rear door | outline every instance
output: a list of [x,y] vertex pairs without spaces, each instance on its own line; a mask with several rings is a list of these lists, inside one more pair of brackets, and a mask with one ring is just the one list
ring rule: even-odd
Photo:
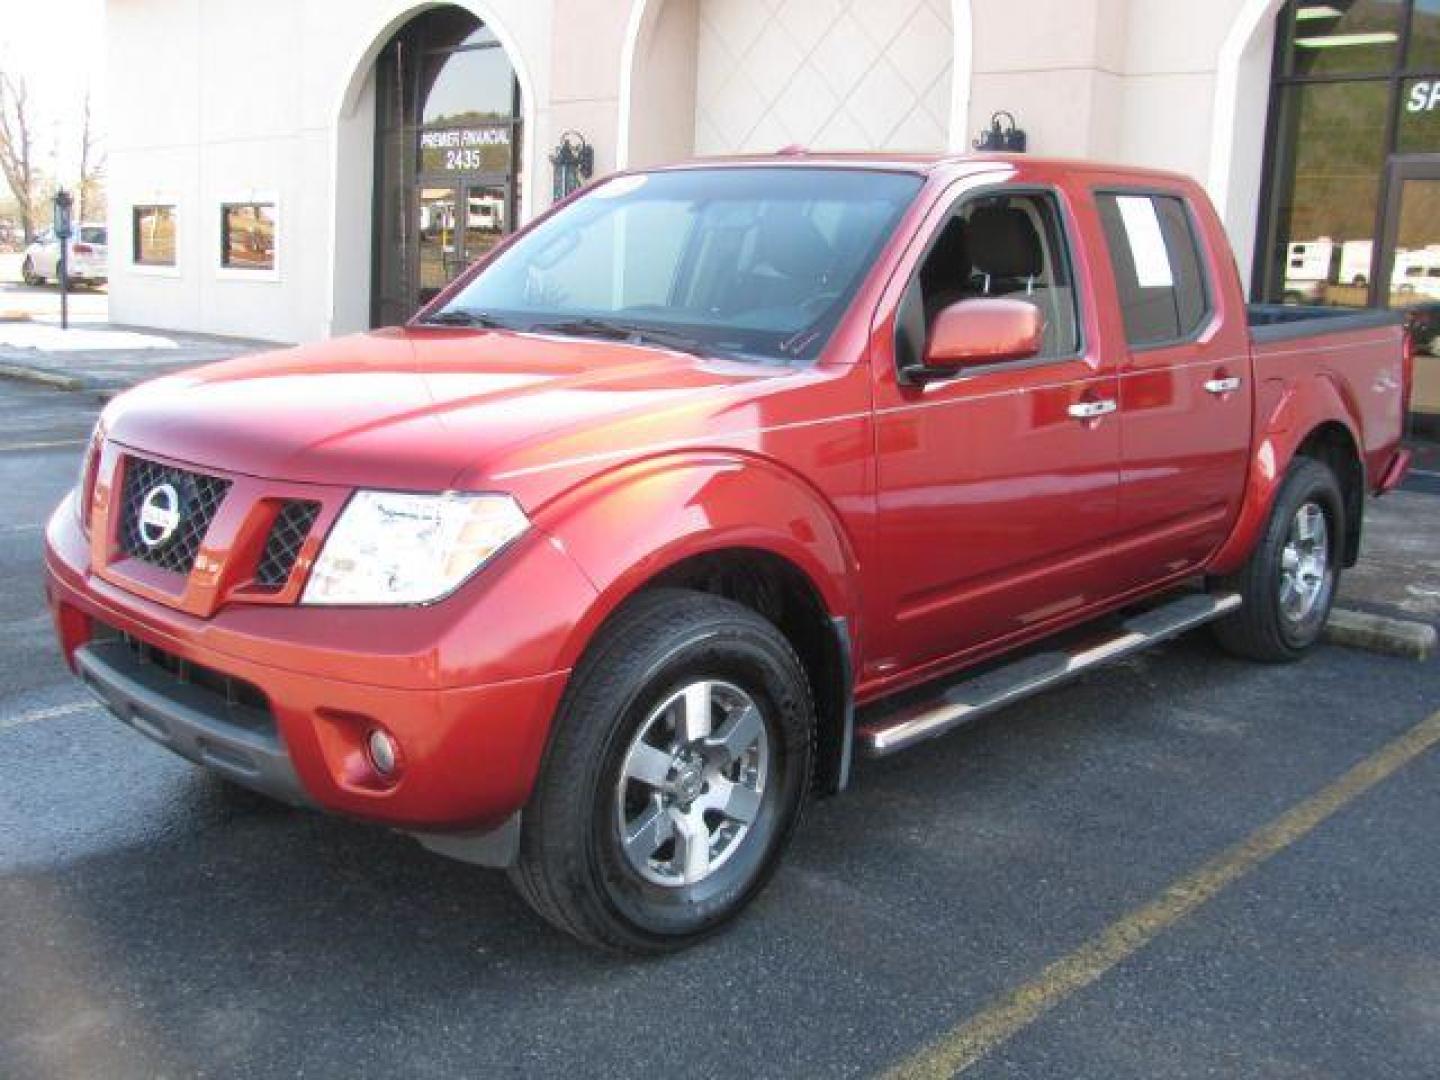
[[[1073,257],[1078,225],[1059,190],[989,185],[937,206],[925,232],[925,247],[884,302],[895,305],[872,339],[875,399],[879,547],[875,576],[883,592],[865,673],[873,679],[914,671],[1060,619],[1110,594],[1109,545],[1117,526],[1119,442],[1116,369],[1099,345],[1087,269]],[[945,304],[980,296],[1002,296],[1035,302],[1046,316],[1046,344],[1040,357],[968,369],[948,380],[911,385],[899,374],[907,359],[923,350],[929,326]]]
[[1218,282],[1214,267],[1232,267],[1229,250],[1214,250],[1205,239],[1221,235],[1214,220],[1201,229],[1200,208],[1182,191],[1117,187],[1098,190],[1094,195],[1113,277],[1120,335],[1125,344],[1119,372],[1121,460],[1120,467],[1119,531],[1129,556],[1124,567],[1128,585],[1143,585],[1196,567],[1225,539],[1238,513],[1247,472],[1251,434],[1251,362],[1246,314],[1238,305],[1238,287],[1228,278]]

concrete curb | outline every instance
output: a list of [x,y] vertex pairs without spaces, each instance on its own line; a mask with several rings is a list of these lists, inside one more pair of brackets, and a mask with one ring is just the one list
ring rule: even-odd
[[1437,630],[1429,623],[1400,619],[1348,609],[1336,608],[1331,612],[1324,636],[1329,643],[1383,654],[1424,661],[1434,653],[1437,643]]
[[42,385],[69,391],[91,390],[99,388],[99,384],[82,376],[64,374],[40,368],[0,361],[0,377]]

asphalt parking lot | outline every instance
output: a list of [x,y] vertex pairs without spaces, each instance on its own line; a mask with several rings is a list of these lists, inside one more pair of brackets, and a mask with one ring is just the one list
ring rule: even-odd
[[0,382],[0,1077],[649,1075],[818,1077],[880,1074],[892,1069],[986,1077],[1427,1076],[1440,1060],[1440,728],[1440,666],[1327,647],[1299,666],[1263,668],[1222,657],[1201,633],[1087,677],[905,756],[861,767],[848,795],[815,805],[781,872],[753,910],[729,932],[682,956],[639,963],[597,956],[548,930],[512,896],[502,876],[445,861],[386,831],[282,808],[228,788],[110,720],[65,675],[51,640],[39,579],[41,523],[69,485],[95,406],[89,397]]

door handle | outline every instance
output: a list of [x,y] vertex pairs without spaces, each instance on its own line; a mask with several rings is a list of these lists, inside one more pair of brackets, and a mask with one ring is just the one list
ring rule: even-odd
[[1076,402],[1068,407],[1068,414],[1073,418],[1081,420],[1095,419],[1116,411],[1118,404],[1114,399],[1101,399]]
[[1236,376],[1211,378],[1203,384],[1206,391],[1215,395],[1221,395],[1239,390],[1243,380]]

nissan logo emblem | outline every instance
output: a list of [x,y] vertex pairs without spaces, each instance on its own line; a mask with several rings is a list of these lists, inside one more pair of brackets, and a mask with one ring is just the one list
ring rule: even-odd
[[171,483],[162,483],[151,488],[142,501],[139,514],[138,530],[140,538],[147,547],[154,548],[164,543],[172,537],[180,522],[180,495]]

